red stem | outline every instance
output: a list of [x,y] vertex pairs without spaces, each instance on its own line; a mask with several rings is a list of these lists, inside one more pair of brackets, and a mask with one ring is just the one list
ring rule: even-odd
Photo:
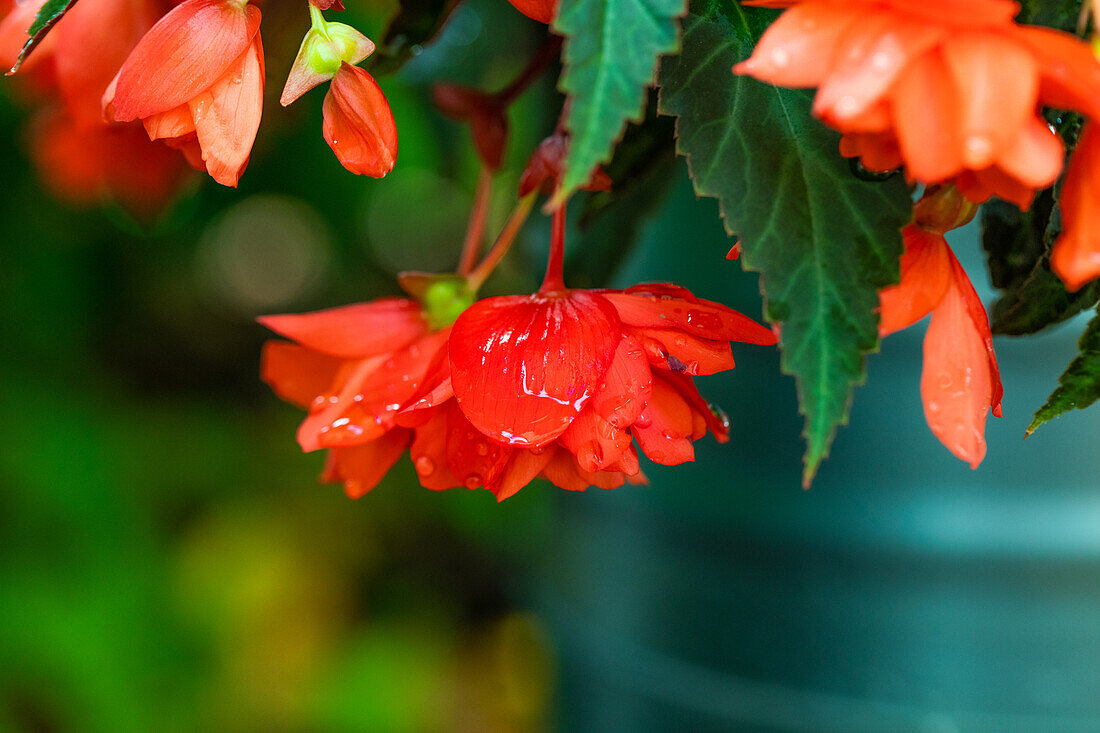
[[476,292],[504,257],[527,218],[534,204],[536,194],[532,193],[519,200],[508,221],[495,242],[492,248],[485,258],[468,276],[468,282],[472,290]]
[[551,292],[565,290],[563,276],[565,241],[566,213],[563,205],[553,211],[552,220],[551,246],[544,280],[540,288],[540,292]]
[[473,206],[466,233],[458,271],[459,275],[468,275],[474,268],[481,250],[490,198],[492,178],[492,173],[487,167],[482,166],[480,173]]

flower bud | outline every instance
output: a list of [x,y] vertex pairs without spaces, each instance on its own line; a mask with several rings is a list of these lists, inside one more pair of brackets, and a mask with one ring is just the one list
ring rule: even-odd
[[342,63],[356,64],[371,54],[375,48],[375,44],[357,30],[345,24],[325,22],[318,12],[311,5],[311,13],[314,17],[314,24],[304,37],[281,96],[280,103],[286,107],[311,88],[332,78],[340,69]]
[[974,217],[979,206],[965,198],[954,185],[937,184],[927,187],[924,194],[914,207],[914,221],[924,228],[941,234],[969,223]]

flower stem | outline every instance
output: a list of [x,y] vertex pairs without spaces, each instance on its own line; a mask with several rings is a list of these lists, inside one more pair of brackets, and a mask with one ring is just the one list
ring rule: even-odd
[[563,275],[565,242],[566,208],[563,204],[552,212],[552,222],[551,246],[544,280],[540,288],[540,292],[549,292],[565,290]]
[[318,8],[310,2],[307,2],[310,15],[311,23],[312,28],[317,31],[327,40],[331,41],[328,32],[328,24],[319,8]]
[[493,95],[502,106],[508,106],[525,91],[538,77],[548,64],[559,55],[562,43],[562,38],[555,35],[550,35],[516,79],[503,89]]
[[469,275],[467,279],[470,288],[475,291],[479,290],[485,281],[504,257],[527,218],[534,204],[537,193],[533,192],[519,200],[504,228],[494,243],[492,248],[485,258]]
[[492,173],[487,167],[482,166],[480,173],[473,206],[468,224],[458,271],[459,275],[468,275],[474,268],[481,250],[486,220],[489,206],[492,180]]

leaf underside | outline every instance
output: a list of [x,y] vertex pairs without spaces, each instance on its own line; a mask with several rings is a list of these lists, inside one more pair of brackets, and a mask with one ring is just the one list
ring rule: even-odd
[[28,38],[11,69],[6,74],[10,75],[16,73],[30,53],[37,47],[53,27],[75,3],[77,0],[48,0],[37,13],[34,21],[27,30]]
[[684,21],[681,56],[663,60],[660,78],[660,112],[677,116],[678,151],[687,157],[696,193],[718,199],[728,233],[739,236],[744,267],[761,273],[768,320],[781,323],[782,369],[796,378],[806,442],[804,482],[807,486],[827,453],[838,426],[846,423],[854,386],[865,381],[865,354],[878,348],[877,290],[898,281],[898,261],[903,248],[899,229],[912,217],[909,187],[896,176],[883,182],[861,181],[838,151],[838,136],[811,118],[811,94],[805,91],[781,89],[730,73],[733,65],[748,56],[761,32],[775,16],[772,11],[744,8],[728,0],[694,0]]
[[1100,398],[1100,314],[1091,320],[1079,341],[1080,354],[1068,367],[1059,380],[1060,385],[1050,396],[1045,405],[1038,410],[1026,431],[1025,437],[1050,420],[1072,409],[1084,409]]
[[615,142],[621,137],[627,121],[640,122],[644,112],[647,88],[654,83],[660,54],[675,52],[678,46],[678,18],[685,12],[686,0],[561,0],[553,30],[564,36],[563,71],[558,87],[569,97],[565,125],[570,134],[570,145],[563,175],[551,206],[557,206],[586,183],[596,166],[610,159]]

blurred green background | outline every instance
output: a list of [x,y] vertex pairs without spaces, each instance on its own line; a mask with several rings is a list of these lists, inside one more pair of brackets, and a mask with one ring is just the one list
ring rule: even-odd
[[[1025,341],[997,341],[1006,386],[1005,418],[989,425],[990,456],[976,473],[949,456],[924,426],[919,397],[921,326],[887,340],[812,491],[799,489],[801,444],[794,388],[771,349],[738,348],[735,372],[700,380],[700,388],[734,418],[732,444],[700,443],[697,463],[672,469],[647,465],[651,486],[571,494],[538,482],[500,505],[485,491],[426,492],[404,458],[378,488],[356,503],[317,481],[322,456],[301,454],[292,437],[301,413],[273,397],[256,375],[264,334],[255,315],[326,307],[395,293],[395,272],[453,268],[478,172],[466,129],[431,110],[428,88],[437,79],[499,89],[539,44],[539,29],[501,0],[467,0],[438,40],[382,85],[395,110],[401,138],[398,167],[383,182],[354,177],[341,169],[320,136],[320,89],[285,111],[274,102],[306,21],[300,8],[265,7],[269,99],[252,162],[237,191],[196,179],[156,222],[137,222],[115,203],[80,211],[50,199],[27,162],[25,108],[8,99],[0,110],[4,193],[0,204],[0,730],[25,731],[922,731],[1100,731],[1100,505],[1097,413],[1072,414],[1020,443],[1024,426],[1074,352],[1077,324]],[[695,199],[683,164],[664,160],[647,180],[571,240],[572,285],[674,280],[759,318],[757,279],[722,257],[729,246],[712,201]],[[556,119],[559,102],[549,75],[514,107],[509,163],[496,182],[492,232],[510,209],[520,165]],[[487,291],[530,291],[541,271],[550,226],[536,215]],[[392,7],[351,2],[344,20],[378,38]],[[959,255],[985,295],[990,295],[973,229],[956,240]]]

